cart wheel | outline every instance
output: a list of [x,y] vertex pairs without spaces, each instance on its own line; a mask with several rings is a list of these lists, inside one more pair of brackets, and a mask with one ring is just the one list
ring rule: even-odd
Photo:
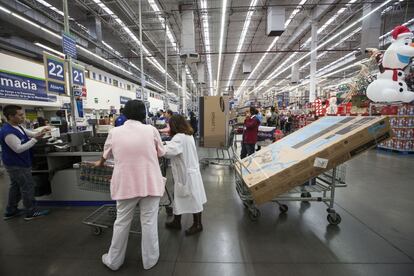
[[92,234],[97,236],[102,234],[102,228],[96,226],[91,229],[92,230]]
[[282,214],[287,213],[288,209],[288,206],[284,204],[280,204],[282,205],[279,205],[279,210]]
[[329,223],[329,224],[333,225],[337,225],[340,224],[341,220],[341,219],[340,215],[336,213],[331,213],[333,214],[328,214],[327,219]]
[[169,206],[166,206],[165,208],[167,216],[172,216],[173,214],[173,208]]
[[251,220],[252,221],[257,221],[261,214],[259,209],[255,208],[254,208],[250,210],[249,211],[249,217]]

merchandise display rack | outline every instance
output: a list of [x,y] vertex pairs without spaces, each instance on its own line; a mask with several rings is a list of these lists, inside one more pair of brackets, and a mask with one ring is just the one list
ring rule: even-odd
[[[414,153],[414,105],[406,104],[400,104],[398,105],[393,105],[382,108],[381,113],[382,115],[386,115],[390,117],[390,122],[393,132],[393,138],[387,141],[383,142],[378,145],[378,148],[390,151],[406,154]],[[390,113],[398,113],[396,114],[388,114]]]

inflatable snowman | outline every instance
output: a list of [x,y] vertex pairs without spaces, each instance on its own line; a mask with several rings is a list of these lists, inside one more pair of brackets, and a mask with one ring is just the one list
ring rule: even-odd
[[407,85],[404,80],[405,74],[403,70],[411,62],[411,58],[414,57],[414,43],[411,42],[414,37],[412,32],[405,26],[397,26],[392,32],[392,36],[394,40],[385,52],[382,61],[383,71],[378,74],[377,79],[368,85],[367,90],[367,95],[369,99],[375,102],[403,102],[408,103],[414,100],[414,92],[407,89]]

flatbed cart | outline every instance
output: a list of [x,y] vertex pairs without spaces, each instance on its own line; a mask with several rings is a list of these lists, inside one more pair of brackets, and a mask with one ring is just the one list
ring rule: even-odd
[[[79,189],[97,192],[110,193],[110,181],[113,169],[113,165],[105,165],[104,167],[96,168],[92,167],[91,162],[83,162],[79,164],[80,174],[78,185]],[[92,233],[95,235],[100,235],[104,229],[107,229],[112,227],[116,219],[116,204],[106,204],[101,206],[81,222],[91,227]],[[172,215],[172,197],[166,185],[164,194],[160,201],[160,209],[164,207],[168,216]],[[135,209],[130,231],[130,233],[139,234],[140,232],[140,214],[138,206]],[[164,158],[160,158],[159,161],[162,174],[165,178],[168,165],[168,160]]]
[[228,166],[233,167],[233,163],[234,161],[233,156],[235,156],[236,155],[233,148],[234,141],[235,135],[231,125],[231,129],[229,132],[227,143],[225,147],[219,148],[215,148],[216,152],[216,157],[206,157],[199,160],[199,162],[201,166],[201,168],[204,168],[211,164],[213,165]]
[[[282,202],[297,201],[309,203],[310,201],[323,202],[328,206],[327,211],[327,219],[330,225],[338,225],[341,221],[341,216],[336,211],[334,207],[335,196],[336,188],[346,187],[345,179],[346,173],[346,164],[342,164],[310,180],[303,185],[294,188],[285,194],[278,196],[270,201],[278,204],[279,210],[284,215],[288,210],[288,206]],[[252,221],[256,221],[261,215],[260,211],[255,204],[254,199],[245,183],[241,174],[243,168],[248,169],[243,166],[240,158],[236,156],[235,159],[235,177],[236,189],[244,206],[248,210],[249,217]]]

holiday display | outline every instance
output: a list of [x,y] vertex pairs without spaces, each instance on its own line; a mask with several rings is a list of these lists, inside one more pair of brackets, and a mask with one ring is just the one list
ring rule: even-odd
[[414,57],[414,44],[411,42],[414,37],[413,33],[406,26],[397,26],[392,32],[393,41],[383,55],[382,64],[377,79],[368,85],[367,92],[368,98],[375,102],[404,102],[408,103],[414,100],[414,92],[409,90],[408,90],[406,82],[404,80],[405,77],[404,68],[411,63],[411,58]]
[[388,149],[401,152],[414,152],[414,105],[405,105],[393,106],[389,106],[382,108],[381,112],[382,114],[386,113],[390,115],[390,123],[393,133],[393,138],[387,141],[380,143],[379,146],[381,148]]

